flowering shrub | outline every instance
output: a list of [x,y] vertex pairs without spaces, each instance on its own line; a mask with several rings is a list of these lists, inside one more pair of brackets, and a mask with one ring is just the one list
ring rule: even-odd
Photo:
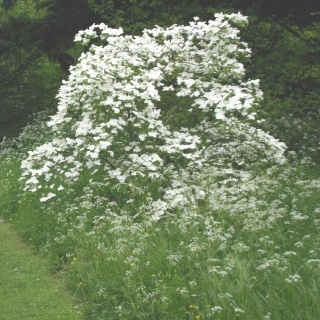
[[112,29],[103,24],[95,25],[77,34],[75,40],[87,48],[87,52],[82,54],[77,65],[71,68],[69,79],[62,84],[58,95],[59,103],[57,112],[48,123],[52,130],[52,140],[36,148],[22,164],[25,189],[33,192],[42,188],[50,192],[40,200],[45,201],[55,196],[57,191],[64,190],[65,184],[79,180],[82,171],[90,172],[91,181],[96,181],[102,177],[114,183],[132,183],[136,178],[161,179],[164,175],[164,168],[194,170],[212,162],[216,162],[217,150],[224,150],[223,163],[242,165],[260,160],[281,159],[285,146],[263,131],[252,127],[259,102],[262,98],[258,80],[244,80],[245,72],[242,61],[250,56],[250,49],[238,38],[238,29],[231,24],[247,24],[247,19],[239,14],[215,14],[215,21],[201,22],[197,18],[187,26],[175,25],[166,29],[156,27],[151,30],[145,30],[140,37],[123,36],[122,29]]

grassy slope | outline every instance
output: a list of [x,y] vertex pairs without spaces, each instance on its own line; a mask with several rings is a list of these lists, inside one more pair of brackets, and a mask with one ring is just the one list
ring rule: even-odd
[[6,223],[0,223],[0,307],[1,313],[0,318],[6,320],[48,319],[52,320],[57,319],[82,319],[82,317],[73,306],[74,300],[65,292],[61,283],[50,275],[47,262],[39,256],[33,254],[28,247],[21,242],[19,238]]

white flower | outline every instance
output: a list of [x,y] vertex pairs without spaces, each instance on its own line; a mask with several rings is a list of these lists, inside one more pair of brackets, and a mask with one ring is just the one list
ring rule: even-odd
[[48,193],[47,196],[40,198],[40,202],[45,202],[50,199],[56,196],[56,194],[52,193]]
[[[25,190],[34,191],[41,187],[45,189],[54,183],[53,179],[60,175],[70,183],[79,180],[83,170],[89,170],[92,174],[100,172],[108,179],[116,179],[123,184],[130,175],[157,179],[163,175],[164,164],[168,162],[178,169],[180,163],[192,170],[199,169],[220,157],[219,150],[224,149],[233,150],[231,161],[243,166],[247,160],[244,155],[254,154],[257,150],[265,155],[261,161],[282,161],[285,145],[261,130],[252,126],[246,119],[254,119],[257,105],[262,98],[258,80],[246,80],[244,66],[237,56],[250,57],[250,49],[237,36],[238,30],[228,22],[243,24],[248,20],[239,13],[230,15],[216,14],[213,21],[203,22],[197,17],[187,26],[174,25],[168,28],[156,27],[150,30],[144,30],[141,36],[123,36],[123,30],[110,28],[104,24],[94,24],[86,30],[79,31],[74,40],[86,46],[90,45],[92,39],[99,39],[98,44],[93,44],[80,57],[77,65],[71,68],[68,80],[64,81],[58,93],[58,110],[48,123],[51,128],[52,140],[29,152],[29,157],[22,162]],[[181,206],[188,201],[184,194],[178,192],[176,198],[170,201],[172,207]],[[231,136],[244,136],[246,140],[240,147],[234,145]],[[219,135],[228,137],[223,147],[215,143],[220,140]],[[307,216],[294,214],[291,219],[302,220]],[[189,124],[179,122],[185,118],[190,118]],[[203,199],[204,193],[198,192],[197,199]]]

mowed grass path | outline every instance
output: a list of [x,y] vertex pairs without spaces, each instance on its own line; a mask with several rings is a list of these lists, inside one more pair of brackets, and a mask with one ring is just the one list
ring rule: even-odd
[[44,258],[35,254],[26,245],[22,243],[19,237],[7,223],[0,222],[0,320],[34,320],[38,319],[45,320],[65,319],[72,320],[85,319],[74,306],[72,296],[66,292],[61,282],[50,274],[48,263]]

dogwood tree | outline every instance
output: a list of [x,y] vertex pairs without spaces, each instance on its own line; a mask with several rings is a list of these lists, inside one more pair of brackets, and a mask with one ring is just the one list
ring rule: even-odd
[[[69,79],[63,83],[58,94],[59,103],[57,112],[48,123],[52,133],[52,140],[29,152],[29,156],[22,164],[25,190],[34,191],[43,188],[50,192],[40,200],[45,201],[56,195],[57,191],[62,190],[64,182],[69,183],[78,179],[83,171],[89,172],[93,180],[97,176],[123,183],[142,177],[153,179],[161,178],[164,168],[200,168],[227,150],[239,164],[246,162],[243,148],[255,154],[254,159],[259,160],[259,152],[264,159],[274,158],[281,159],[285,145],[252,125],[262,96],[258,80],[246,80],[242,62],[250,56],[250,49],[239,39],[237,25],[246,25],[247,19],[239,14],[215,14],[215,20],[202,22],[197,18],[187,26],[174,25],[165,29],[157,26],[151,30],[144,30],[141,36],[123,35],[122,29],[113,29],[104,24],[94,25],[76,35],[75,41],[81,43],[85,48],[76,66],[71,67]],[[231,137],[242,137],[236,144]]]

